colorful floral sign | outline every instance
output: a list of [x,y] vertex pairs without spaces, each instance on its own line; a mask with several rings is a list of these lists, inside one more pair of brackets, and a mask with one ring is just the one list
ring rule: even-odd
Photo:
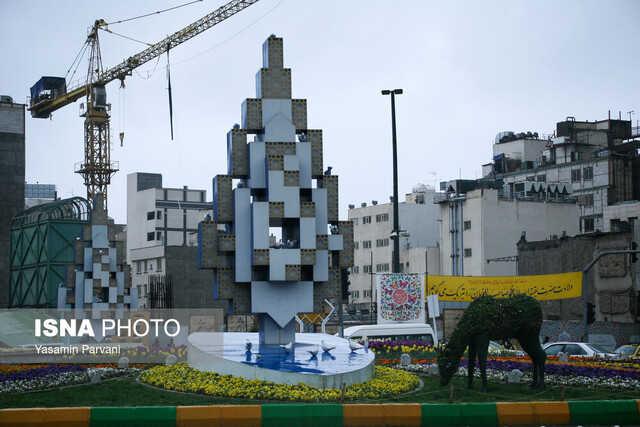
[[425,323],[424,297],[423,293],[424,285],[424,276],[419,274],[382,274],[377,276],[378,323],[395,323],[399,322],[414,323]]

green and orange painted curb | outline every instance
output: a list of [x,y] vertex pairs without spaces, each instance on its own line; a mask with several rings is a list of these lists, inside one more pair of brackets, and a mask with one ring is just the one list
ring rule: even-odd
[[640,400],[610,400],[604,401],[535,402],[511,403],[410,404],[285,404],[155,407],[100,407],[0,409],[0,426],[113,426],[228,426],[235,425],[264,427],[290,425],[319,426],[379,426],[392,425],[415,426],[480,426],[590,424],[640,424]]

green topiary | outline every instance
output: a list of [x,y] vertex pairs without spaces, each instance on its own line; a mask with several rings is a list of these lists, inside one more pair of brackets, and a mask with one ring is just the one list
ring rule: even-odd
[[546,356],[539,342],[539,334],[542,323],[542,310],[539,302],[532,297],[524,294],[519,294],[508,298],[497,298],[487,295],[481,296],[472,302],[464,312],[452,333],[446,346],[438,352],[438,362],[442,385],[447,385],[452,376],[458,369],[460,360],[468,345],[469,349],[468,374],[468,388],[473,388],[473,377],[476,355],[479,359],[482,381],[482,391],[487,392],[486,365],[486,359],[490,340],[502,341],[511,338],[516,338],[526,353],[531,357],[533,364],[533,380],[532,387],[544,388],[544,367]]

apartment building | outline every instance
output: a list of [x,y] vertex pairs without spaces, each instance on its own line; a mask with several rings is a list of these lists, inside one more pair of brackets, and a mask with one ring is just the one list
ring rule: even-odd
[[639,130],[631,127],[631,121],[609,119],[595,122],[581,121],[568,117],[565,121],[557,122],[555,134],[540,137],[536,134],[505,132],[498,133],[493,149],[493,162],[483,165],[483,181],[501,182],[504,195],[517,199],[548,198],[570,195],[575,197],[580,211],[577,219],[580,233],[604,232],[630,229],[630,223],[638,217],[638,201],[640,197],[640,158],[637,152],[640,147]]
[[167,275],[166,265],[167,246],[187,246],[189,242],[189,234],[197,232],[197,224],[202,220],[207,211],[211,212],[211,202],[206,202],[206,190],[198,190],[186,188],[162,188],[162,174],[136,172],[127,176],[127,259],[131,265],[133,286],[137,289],[139,297],[139,307],[150,307],[167,306],[177,291],[174,286],[185,286],[174,282],[172,275]]
[[[393,202],[381,204],[373,200],[371,204],[363,203],[359,207],[349,206],[348,217],[354,224],[354,266],[351,270],[349,277],[351,283],[348,310],[368,313],[375,299],[375,274],[392,272],[393,241],[391,237],[393,228]],[[439,239],[438,206],[434,204],[435,190],[420,183],[414,187],[411,193],[405,196],[405,201],[398,204],[400,232],[400,253],[401,269],[405,272],[425,273],[429,268],[433,274],[439,274],[439,252],[437,247]]]
[[574,198],[554,195],[552,200],[548,200],[544,197],[536,198],[515,198],[495,188],[482,188],[482,182],[457,180],[446,183],[445,187],[447,191],[436,199],[439,206],[440,230],[441,270],[444,275],[485,276],[500,276],[517,275],[517,245],[518,241],[557,239],[565,236],[573,236],[579,233],[578,224],[579,209]]

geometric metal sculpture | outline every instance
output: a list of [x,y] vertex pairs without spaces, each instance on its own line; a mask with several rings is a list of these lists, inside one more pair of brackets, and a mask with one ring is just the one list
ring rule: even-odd
[[[272,35],[263,43],[263,67],[256,75],[257,96],[242,103],[242,125],[236,125],[227,135],[228,170],[226,175],[217,175],[213,180],[213,219],[199,224],[199,268],[214,269],[214,298],[232,300],[230,311],[236,314],[258,314],[261,344],[286,344],[295,341],[295,314],[324,311],[324,298],[337,298],[340,294],[340,269],[353,266],[353,226],[351,221],[338,221],[338,176],[323,174],[322,130],[307,130],[307,101],[291,99],[291,70],[283,67],[283,40]],[[255,135],[249,142],[248,135]]]
[[103,318],[102,312],[115,311],[118,318],[122,316],[123,310],[136,309],[138,305],[137,289],[131,287],[131,266],[125,263],[124,242],[115,240],[115,225],[109,223],[108,214],[104,204],[104,197],[103,193],[97,193],[94,198],[90,224],[84,225],[83,236],[75,241],[75,262],[67,266],[66,284],[58,289],[58,309],[64,309],[69,305],[75,312],[75,318],[82,318],[82,310],[90,310],[92,318]]

